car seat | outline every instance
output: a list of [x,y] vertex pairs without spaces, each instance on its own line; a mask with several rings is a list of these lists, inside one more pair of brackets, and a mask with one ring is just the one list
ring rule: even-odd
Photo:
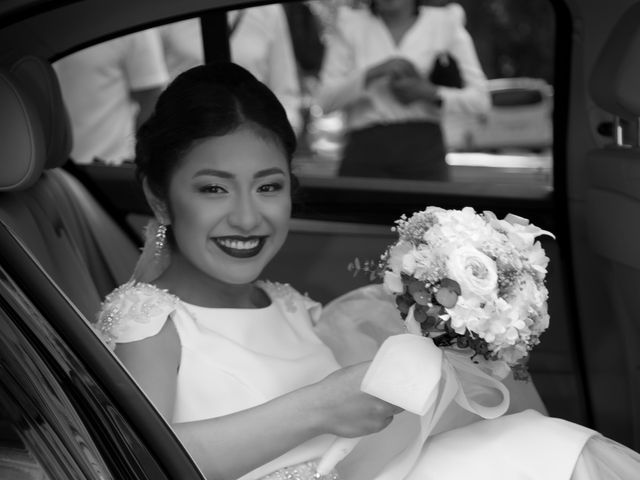
[[30,56],[17,61],[9,70],[0,70],[0,143],[2,150],[0,177],[0,221],[9,227],[51,277],[88,320],[93,320],[103,297],[114,288],[128,279],[138,256],[138,248],[97,202],[80,182],[60,167],[68,160],[72,143],[70,123],[62,98],[57,78],[51,64],[41,59]]
[[[640,449],[640,194],[640,145],[638,135],[638,121],[640,111],[640,4],[636,4],[625,12],[607,40],[595,63],[589,86],[591,96],[598,106],[615,117],[615,137],[613,143],[591,151],[587,157],[587,203],[589,238],[593,250],[598,257],[598,267],[605,290],[603,294],[612,310],[604,322],[617,322],[621,334],[620,343],[625,355],[632,415],[633,448]],[[634,127],[629,138],[625,138],[622,126],[626,122]]]
[[[15,64],[11,70],[0,68],[0,241],[0,280],[3,340],[12,347],[6,360],[15,355],[33,377],[28,384],[46,390],[34,400],[21,382],[15,383],[11,362],[1,366],[0,396],[19,391],[14,400],[28,400],[24,406],[30,415],[22,415],[20,410],[8,412],[11,418],[19,419],[30,438],[25,443],[39,447],[36,457],[46,456],[68,440],[74,452],[85,452],[77,465],[89,463],[97,469],[83,471],[116,478],[203,479],[198,469],[169,426],[114,355],[85,320],[93,320],[105,292],[128,279],[138,255],[136,247],[104,212],[82,185],[59,167],[69,156],[71,136],[55,77],[47,62],[29,56]],[[61,474],[72,472],[71,464],[77,460],[64,448],[58,448],[52,458],[46,458],[47,472],[57,464],[53,458],[70,464]],[[105,472],[86,440],[96,442],[110,470]],[[44,404],[47,415],[34,407]],[[77,425],[85,425],[88,431],[76,430]],[[112,242],[112,248],[105,248],[103,241]]]

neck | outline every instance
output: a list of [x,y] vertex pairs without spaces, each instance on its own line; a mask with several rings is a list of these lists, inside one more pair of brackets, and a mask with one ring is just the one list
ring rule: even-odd
[[406,8],[397,9],[390,11],[385,11],[379,12],[381,19],[387,24],[394,24],[392,25],[403,24],[412,20],[415,16],[415,11],[411,5]]
[[209,308],[258,308],[266,306],[269,302],[264,293],[252,283],[244,284],[230,284],[211,277],[200,270],[195,269],[176,255],[172,255],[171,264],[154,283],[159,288],[165,289],[187,303]]

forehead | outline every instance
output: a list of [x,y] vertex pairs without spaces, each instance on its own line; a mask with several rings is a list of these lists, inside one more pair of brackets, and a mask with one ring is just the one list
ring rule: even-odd
[[178,177],[192,173],[200,168],[213,168],[236,174],[248,173],[274,167],[288,171],[288,161],[283,148],[275,136],[267,132],[249,128],[241,128],[221,136],[215,136],[200,140],[195,144],[183,155],[180,163],[174,172],[174,177]]

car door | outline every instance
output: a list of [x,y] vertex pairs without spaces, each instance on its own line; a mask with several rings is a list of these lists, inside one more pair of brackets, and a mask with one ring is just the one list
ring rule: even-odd
[[202,480],[202,476],[180,443],[109,349],[104,345],[86,320],[42,268],[11,230],[3,222],[0,226],[0,246],[3,256],[0,272],[0,478],[65,480],[71,478],[102,479],[166,479],[177,478]]
[[[489,152],[470,152],[450,155],[451,182],[335,177],[337,159],[334,152],[314,147],[308,137],[301,143],[294,166],[300,181],[299,199],[294,208],[292,228],[285,247],[264,274],[272,279],[289,282],[324,303],[371,280],[361,276],[354,277],[346,268],[354,258],[376,259],[393,238],[390,228],[397,217],[434,205],[446,208],[460,208],[470,205],[478,211],[490,210],[501,216],[512,213],[525,217],[541,227],[554,232],[557,238],[542,241],[551,260],[548,282],[551,293],[550,308],[554,323],[530,361],[536,383],[552,414],[588,425],[591,420],[583,373],[584,368],[575,335],[581,330],[576,316],[569,259],[569,235],[564,184],[564,124],[567,108],[568,76],[564,70],[568,65],[562,62],[570,42],[571,19],[564,3],[540,1],[535,8],[517,10],[511,1],[513,29],[538,21],[534,15],[546,15],[543,20],[557,26],[544,40],[551,43],[556,59],[544,68],[555,68],[556,89],[561,93],[555,97],[553,146],[541,153],[510,151],[502,155],[494,155]],[[74,171],[102,200],[134,237],[138,236],[149,212],[135,178],[133,165],[126,163],[116,167],[100,164],[73,166]],[[210,10],[199,18],[206,61],[229,58],[229,47],[225,39],[211,33],[215,26],[228,25],[224,10]],[[469,30],[474,34],[478,50],[498,55],[494,41],[484,35],[483,26],[487,21],[487,7],[465,2]],[[485,66],[492,76],[503,75],[506,67],[492,66],[487,53]],[[319,116],[311,100],[307,113],[311,120]]]

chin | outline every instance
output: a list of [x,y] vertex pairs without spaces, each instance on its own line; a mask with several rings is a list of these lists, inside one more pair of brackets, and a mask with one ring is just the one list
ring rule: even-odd
[[242,265],[235,262],[225,262],[225,267],[222,271],[218,268],[210,274],[228,284],[237,285],[249,284],[256,281],[262,273],[268,262],[262,261],[255,261],[248,265],[249,264]]

